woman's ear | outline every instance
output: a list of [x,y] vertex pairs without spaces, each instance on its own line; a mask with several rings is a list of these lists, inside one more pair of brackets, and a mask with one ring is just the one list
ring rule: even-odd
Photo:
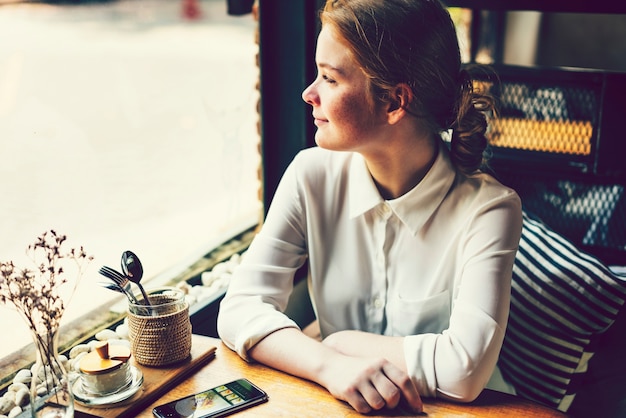
[[399,83],[390,93],[389,102],[387,112],[387,116],[389,124],[394,124],[403,118],[407,113],[407,109],[412,101],[413,99],[413,93],[410,87],[405,83]]

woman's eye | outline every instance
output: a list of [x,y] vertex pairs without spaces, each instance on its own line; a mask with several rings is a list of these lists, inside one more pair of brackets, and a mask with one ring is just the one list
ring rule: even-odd
[[331,84],[337,83],[336,82],[336,81],[326,75],[322,75],[322,79],[327,82]]

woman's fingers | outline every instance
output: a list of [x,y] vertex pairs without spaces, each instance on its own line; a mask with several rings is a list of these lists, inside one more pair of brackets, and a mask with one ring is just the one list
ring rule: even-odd
[[406,404],[414,413],[420,413],[424,410],[421,398],[412,381],[404,372],[389,362],[383,361],[379,368],[366,379],[361,382],[349,395],[347,400],[355,410],[361,413],[366,413],[372,410],[379,410],[385,407],[392,409],[396,408],[403,398]]
[[[367,413],[373,410],[379,410],[385,407],[393,408],[397,405],[399,398],[399,392],[387,378],[383,378],[386,380],[386,384],[382,384],[382,379],[375,379],[363,381],[359,385],[348,391],[346,395],[345,400],[357,411],[361,413]],[[378,381],[377,385],[373,381]],[[383,390],[380,388],[386,386]]]
[[[372,396],[369,390],[362,388],[358,389],[354,388],[353,390],[349,390],[344,399],[353,409],[362,414],[370,412],[373,409],[381,409],[379,408],[373,408],[371,403],[372,401],[371,399]],[[370,400],[366,399],[366,396],[370,398]],[[370,393],[369,395],[365,395],[366,393]]]
[[[419,413],[423,412],[423,404],[420,395],[412,381],[406,373],[390,363],[387,363],[382,367],[385,374],[393,384],[400,392],[408,407],[412,409],[414,412]],[[397,406],[397,402],[393,407]],[[399,403],[400,398],[398,400]]]
[[320,373],[319,382],[325,386],[334,396],[347,402],[359,413],[366,413],[384,408],[395,409],[401,402],[416,413],[422,413],[422,403],[419,393],[407,373],[386,359],[378,358],[353,357],[340,354],[336,356],[331,356]]
[[401,389],[396,386],[384,372],[385,365],[380,371],[374,374],[371,379],[374,391],[378,397],[372,396],[373,400],[377,401],[376,405],[369,403],[375,409],[380,409],[386,406],[391,409],[395,408],[398,404],[401,398]]

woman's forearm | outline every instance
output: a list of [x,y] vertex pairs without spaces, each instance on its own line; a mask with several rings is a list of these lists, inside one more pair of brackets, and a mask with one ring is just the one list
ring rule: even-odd
[[316,340],[307,336],[295,328],[286,328],[274,332],[263,339],[249,351],[249,355],[256,361],[297,376],[320,383],[318,379],[330,357],[341,355],[357,357],[377,357],[384,358],[392,363],[402,370],[406,371],[406,363],[404,357],[402,337],[392,337],[358,331],[342,331],[326,337],[321,344]]
[[419,394],[405,370],[386,358],[373,353],[361,355],[345,353],[307,336],[295,328],[284,328],[271,333],[248,351],[249,356],[257,361],[282,371],[317,383],[324,387],[336,398],[347,402],[358,412],[365,413],[385,407],[395,408],[403,398],[407,405],[416,412],[422,412],[422,402]]
[[378,357],[385,358],[403,371],[407,370],[403,347],[403,337],[393,337],[359,331],[347,330],[349,331],[341,331],[330,335],[323,340],[323,344],[345,355],[363,357]]
[[247,352],[254,360],[290,374],[323,384],[320,379],[325,364],[327,364],[330,357],[340,355],[336,351],[314,339],[307,336],[295,328],[283,328],[268,335]]

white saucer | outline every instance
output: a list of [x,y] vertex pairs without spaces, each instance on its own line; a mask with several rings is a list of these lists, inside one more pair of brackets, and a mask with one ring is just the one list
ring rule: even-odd
[[143,382],[143,374],[139,369],[131,365],[130,368],[130,372],[132,376],[131,382],[117,391],[106,395],[100,395],[94,394],[89,391],[85,390],[83,382],[81,378],[77,378],[72,386],[72,389],[76,400],[82,404],[89,406],[113,404],[127,399],[134,395],[141,387]]

